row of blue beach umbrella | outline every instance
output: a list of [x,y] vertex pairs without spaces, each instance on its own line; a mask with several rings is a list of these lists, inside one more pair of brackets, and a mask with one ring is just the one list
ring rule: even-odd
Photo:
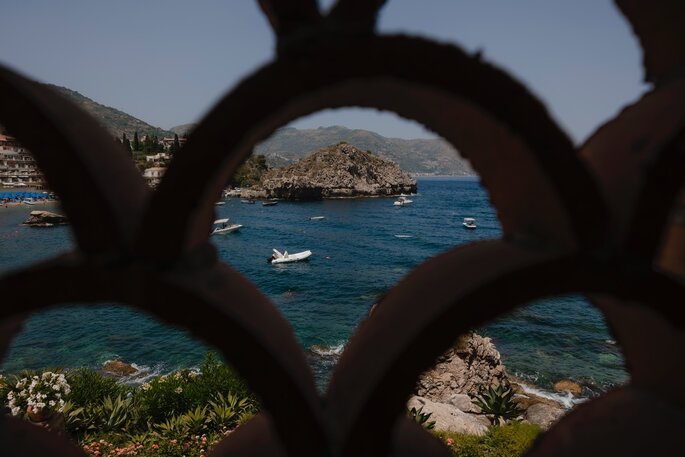
[[47,199],[50,195],[46,192],[19,192],[13,191],[15,192],[0,192],[0,200],[7,199],[13,200],[16,199],[25,199],[29,198],[38,199]]

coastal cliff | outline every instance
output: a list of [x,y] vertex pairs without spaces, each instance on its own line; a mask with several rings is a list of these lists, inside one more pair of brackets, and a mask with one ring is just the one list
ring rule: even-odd
[[395,163],[369,152],[365,152],[347,143],[340,143],[322,149],[285,168],[270,170],[263,175],[259,183],[251,189],[243,190],[242,196],[252,198],[275,198],[293,200],[315,200],[327,198],[337,198],[389,196],[405,193],[416,193],[416,182]]

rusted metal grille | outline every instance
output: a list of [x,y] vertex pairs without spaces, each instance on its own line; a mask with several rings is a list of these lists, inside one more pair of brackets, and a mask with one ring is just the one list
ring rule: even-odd
[[[409,36],[386,36],[375,33],[376,16],[384,0],[341,0],[324,16],[314,0],[259,0],[278,38],[276,58],[235,87],[203,120],[174,159],[158,189],[152,194],[122,148],[89,116],[62,97],[5,68],[0,68],[0,123],[33,152],[51,188],[61,197],[77,242],[76,250],[0,278],[0,349],[6,349],[22,316],[49,306],[75,302],[121,302],[150,313],[166,323],[183,328],[218,348],[263,400],[264,412],[237,430],[214,450],[213,455],[330,456],[449,455],[449,451],[404,416],[405,402],[417,378],[459,334],[538,298],[572,292],[585,294],[602,311],[623,350],[631,376],[629,384],[577,407],[542,437],[528,455],[675,455],[685,426],[684,345],[685,205],[685,2],[616,0],[618,7],[631,24],[644,50],[645,77],[655,88],[598,130],[585,144],[576,149],[535,96],[509,74],[455,47]],[[215,201],[225,183],[258,142],[289,121],[321,109],[347,106],[380,107],[421,123],[456,146],[480,174],[504,228],[502,239],[459,246],[420,265],[391,290],[351,339],[322,398],[317,392],[304,355],[286,321],[264,295],[233,269],[219,261],[208,239]],[[3,456],[84,455],[65,439],[8,417],[0,421],[0,452]],[[154,222],[163,217],[169,230],[159,233]],[[39,276],[43,287],[22,294]]]

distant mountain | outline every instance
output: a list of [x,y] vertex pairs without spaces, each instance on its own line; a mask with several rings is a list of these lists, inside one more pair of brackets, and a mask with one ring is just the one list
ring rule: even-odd
[[[438,175],[471,176],[476,174],[468,162],[459,156],[454,148],[443,139],[410,139],[388,138],[376,133],[361,129],[351,129],[341,126],[332,126],[313,129],[298,129],[290,127],[282,128],[265,141],[256,146],[254,154],[264,154],[270,167],[281,167],[289,165],[309,154],[320,149],[343,141],[353,145],[360,149],[370,151],[398,163],[402,170],[414,175]],[[190,123],[170,129],[178,134],[189,133],[197,125]]]
[[270,166],[285,166],[295,162],[304,156],[321,148],[344,141],[362,150],[367,150],[398,163],[402,170],[414,175],[451,175],[466,176],[475,174],[469,163],[457,155],[455,149],[443,139],[412,139],[388,138],[373,132],[360,129],[350,129],[340,126],[309,129],[283,128],[255,148],[255,153],[265,155]]
[[79,93],[67,88],[49,84],[45,85],[67,97],[89,113],[116,137],[121,138],[124,131],[130,139],[136,130],[140,136],[147,135],[155,135],[161,138],[167,136],[173,136],[173,132],[149,125],[143,121],[119,110],[102,105]]
[[171,128],[170,131],[181,136],[185,134],[190,134],[191,130],[198,124],[194,123],[187,123],[189,124],[184,124],[177,126]]

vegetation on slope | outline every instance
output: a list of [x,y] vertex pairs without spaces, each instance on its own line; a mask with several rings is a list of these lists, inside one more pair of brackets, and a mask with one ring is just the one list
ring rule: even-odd
[[45,85],[65,96],[89,113],[104,127],[117,138],[121,138],[124,132],[131,139],[136,131],[141,137],[145,135],[152,136],[154,135],[160,138],[173,135],[173,133],[150,125],[139,119],[119,110],[98,103],[76,91],[64,87],[47,84]]

